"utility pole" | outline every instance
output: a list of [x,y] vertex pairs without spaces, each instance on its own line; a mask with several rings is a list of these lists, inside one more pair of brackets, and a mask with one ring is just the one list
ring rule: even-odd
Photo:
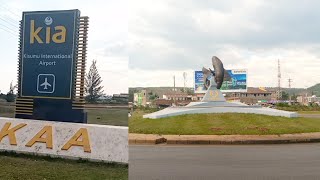
[[183,72],[184,84],[184,94],[186,91],[186,81],[187,73],[185,72]]
[[282,96],[281,89],[281,76],[280,65],[280,61],[278,58],[278,100],[280,100]]
[[175,74],[173,77],[174,87],[173,91],[175,92],[176,91],[175,86]]
[[176,105],[176,94],[175,81],[175,75],[173,76],[174,84],[174,94],[173,92],[174,105]]
[[289,87],[289,105],[291,105],[291,95],[290,91],[291,89],[291,85],[292,79],[290,78],[288,79]]

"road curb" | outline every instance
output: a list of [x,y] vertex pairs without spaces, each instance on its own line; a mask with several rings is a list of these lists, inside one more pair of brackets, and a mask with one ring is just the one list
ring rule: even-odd
[[232,145],[255,144],[279,144],[302,143],[315,143],[320,142],[320,131],[315,133],[288,134],[278,135],[164,135],[142,134],[129,134],[129,144],[134,144],[141,145],[145,144],[147,145],[166,144],[189,145]]

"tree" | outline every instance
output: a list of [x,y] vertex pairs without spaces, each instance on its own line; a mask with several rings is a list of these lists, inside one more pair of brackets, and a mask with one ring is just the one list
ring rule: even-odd
[[6,97],[7,102],[14,102],[15,100],[15,96],[14,91],[17,87],[17,85],[13,85],[11,81],[9,91],[6,96]]
[[128,100],[129,102],[133,102],[134,100],[134,93],[138,93],[140,91],[138,90],[133,88],[129,88],[129,96]]
[[155,100],[159,98],[160,97],[156,94],[153,94],[149,96],[150,101],[151,100]]
[[102,81],[101,77],[98,72],[96,65],[96,60],[93,60],[91,67],[90,65],[89,73],[86,75],[85,80],[85,87],[86,97],[86,101],[92,103],[96,103],[101,96],[104,96],[103,87],[104,86],[101,86]]
[[289,98],[289,94],[287,92],[283,91],[282,92],[282,96],[281,100],[288,100]]

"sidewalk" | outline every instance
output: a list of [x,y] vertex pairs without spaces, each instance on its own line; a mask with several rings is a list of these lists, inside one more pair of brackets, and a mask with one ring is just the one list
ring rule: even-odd
[[129,134],[129,144],[150,144],[148,145],[155,144],[190,144],[272,144],[295,143],[303,143],[320,142],[320,132],[313,133],[290,134],[276,135],[164,135],[142,134]]

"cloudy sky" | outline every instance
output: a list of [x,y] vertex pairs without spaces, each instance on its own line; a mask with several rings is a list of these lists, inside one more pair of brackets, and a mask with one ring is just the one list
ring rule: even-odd
[[90,66],[93,59],[97,59],[98,70],[103,80],[104,92],[108,94],[127,92],[128,82],[128,50],[127,46],[128,42],[128,5],[127,0],[67,0],[44,1],[32,0],[27,1],[19,0],[9,0],[11,1],[0,0],[0,53],[0,91],[7,94],[11,80],[15,83],[17,78],[18,33],[18,28],[19,20],[21,20],[23,11],[59,10],[78,9],[81,11],[81,15],[85,16],[89,16],[88,49],[88,56],[87,69]]
[[320,82],[320,1],[301,1],[284,0],[280,1],[272,0],[268,1],[250,0],[226,0],[222,1],[206,0],[186,0],[182,1],[170,0],[155,1],[143,0],[130,1],[129,26],[129,87],[146,86],[172,86],[175,74],[177,86],[183,86],[183,72],[187,72],[187,86],[193,86],[193,70],[201,70],[202,66],[211,67],[211,59],[213,55],[218,56],[223,62],[226,69],[243,68],[248,69],[248,85],[259,87],[277,86],[277,59],[281,59],[282,87],[288,87],[288,78],[293,79],[292,87],[306,88]]

